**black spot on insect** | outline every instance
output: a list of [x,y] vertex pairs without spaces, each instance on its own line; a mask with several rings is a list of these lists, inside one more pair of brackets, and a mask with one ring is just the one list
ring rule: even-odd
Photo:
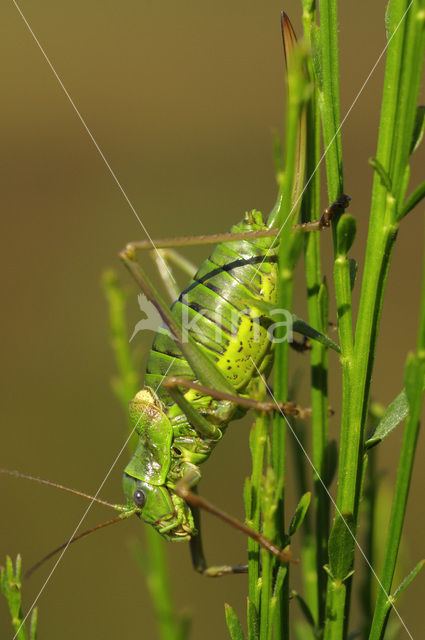
[[240,346],[238,350],[238,352],[241,352],[243,348],[243,346]]
[[180,448],[174,446],[171,448],[172,454],[178,457],[182,455],[182,452]]
[[233,368],[229,365],[227,368],[227,370],[231,370]]

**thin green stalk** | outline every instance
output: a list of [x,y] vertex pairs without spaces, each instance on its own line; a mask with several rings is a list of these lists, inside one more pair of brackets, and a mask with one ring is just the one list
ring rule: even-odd
[[[250,445],[252,460],[252,469],[251,478],[246,482],[245,496],[247,524],[255,530],[260,532],[261,520],[261,507],[262,479],[264,464],[264,455],[268,432],[269,417],[265,414],[258,414],[250,433]],[[258,543],[249,537],[248,542],[248,596],[249,600],[248,609],[248,640],[258,640],[258,632],[261,600],[260,577],[260,549]]]
[[[364,438],[364,429],[377,335],[389,265],[398,229],[397,212],[403,203],[393,195],[403,195],[408,157],[408,151],[402,154],[404,166],[400,166],[398,143],[400,136],[411,140],[414,114],[416,106],[425,40],[424,20],[425,16],[425,4],[423,0],[417,0],[406,14],[409,4],[408,0],[393,0],[390,6],[389,35],[395,34],[388,47],[388,56],[385,76],[381,120],[378,144],[377,159],[389,174],[393,194],[389,194],[379,175],[375,173],[368,240],[356,332],[355,367],[353,374],[353,409],[351,417],[352,452],[356,448],[358,453]],[[343,487],[341,502],[344,506],[353,504],[355,500],[355,491]],[[410,102],[407,106],[400,96],[405,85],[411,85],[409,92]],[[414,52],[407,42],[411,37],[418,47]]]
[[[340,132],[340,116],[337,3],[333,0],[320,0],[320,31],[315,37],[315,44],[320,62],[316,75],[318,82],[324,144],[325,148],[328,191],[328,197],[331,202],[343,193],[343,175],[342,148]],[[337,215],[332,222],[335,261],[334,266],[334,284],[337,307],[338,327],[341,350],[342,380],[342,405],[339,471],[341,476],[346,465],[347,451],[347,443],[349,436],[349,416],[353,351],[353,338],[350,263],[346,255],[354,239],[355,227],[351,225],[349,241],[336,230],[341,216]],[[338,548],[329,542],[330,563],[326,602],[326,610],[327,620],[325,628],[325,640],[335,640],[345,635],[345,621],[347,617],[350,587],[347,583],[349,566],[340,561]],[[339,516],[335,520],[333,531],[334,539],[341,523]],[[335,550],[336,557],[331,558],[331,549]]]
[[[316,529],[314,553],[306,553],[308,563],[303,562],[304,581],[306,586],[306,598],[319,628],[323,626],[325,617],[326,575],[323,568],[327,561],[327,541],[329,534],[329,499],[319,478],[325,477],[327,470],[328,424],[327,374],[328,363],[327,348],[313,340],[310,359],[311,365],[312,449],[313,464],[318,473],[314,477],[314,506]],[[303,199],[303,222],[319,218],[320,189],[320,173],[316,169],[320,160],[320,128],[318,91],[314,91],[307,110],[307,143],[306,176],[309,183]],[[321,270],[320,251],[320,233],[306,234],[304,253],[309,324],[326,335],[327,329],[327,303]],[[315,3],[310,0],[303,2],[303,13],[304,35],[307,44],[311,45],[310,33],[316,17]],[[309,75],[313,77],[313,64],[309,59]],[[312,584],[311,575],[315,576],[315,584]],[[309,563],[314,558],[314,569]],[[308,535],[304,527],[304,535]],[[310,544],[309,538],[305,543]]]
[[[183,640],[188,637],[188,627],[187,620],[183,618],[179,619],[175,611],[172,599],[165,544],[156,531],[146,525],[146,551],[137,547],[136,552],[138,560],[142,564],[155,613],[155,617],[158,627],[158,636],[163,640]],[[120,287],[116,275],[112,272],[106,272],[103,278],[103,286],[108,303],[109,313],[111,343],[119,375],[112,382],[114,390],[124,409],[128,418],[128,403],[135,395],[139,389],[138,368],[130,349],[127,328],[125,309],[127,296]],[[135,443],[129,443],[130,448]]]
[[321,102],[323,135],[326,152],[325,160],[326,160],[328,190],[330,201],[334,201],[343,191],[343,173],[341,136],[339,131],[340,123],[339,69],[338,50],[338,31],[337,2],[333,0],[319,0],[320,20],[320,35],[321,49],[320,54],[322,75],[321,90]]
[[37,633],[38,611],[36,607],[32,609],[31,616],[29,622],[29,634],[27,631],[27,627],[25,623],[26,617],[23,613],[22,608],[22,592],[21,574],[22,562],[21,557],[18,553],[14,567],[11,557],[6,556],[5,567],[0,567],[0,589],[7,601],[11,619],[11,623],[15,633],[14,637],[18,640],[36,640]]
[[[360,482],[362,475],[364,430],[378,327],[391,255],[398,228],[397,217],[407,185],[408,169],[407,165],[419,84],[424,41],[424,0],[416,2],[402,21],[408,6],[408,0],[393,0],[389,7],[388,36],[396,35],[389,42],[377,156],[377,160],[387,173],[393,192],[388,192],[388,186],[379,174],[375,173],[368,240],[356,334],[354,357],[352,348],[351,309],[348,280],[349,266],[345,256],[340,257],[344,234],[336,235],[335,289],[337,298],[343,370],[343,412],[342,417],[340,466],[337,505],[355,534],[360,494]],[[347,628],[340,620],[348,611],[348,596],[342,609],[342,600],[336,595],[336,585],[342,593],[345,588],[345,572],[349,574],[354,555],[354,545],[349,535],[336,551],[335,565],[341,573],[330,578],[335,582],[329,592],[328,608],[330,613],[325,638],[330,639],[342,638]],[[325,56],[329,38],[322,33],[323,86],[333,87],[332,81],[325,81],[329,66],[327,60],[333,60],[332,55]],[[321,3],[321,9],[326,7],[321,16],[321,22],[328,31],[328,18],[334,19],[330,30],[337,32],[334,10],[329,12],[326,2]],[[334,527],[335,533],[339,530],[341,517],[337,516]],[[324,132],[331,119],[329,114],[324,120]],[[339,164],[336,157],[333,162],[335,173]],[[408,101],[400,95],[408,91]],[[402,149],[395,147],[403,140]],[[408,40],[415,43],[415,51],[412,45]]]
[[420,416],[423,398],[423,382],[425,375],[425,259],[424,261],[421,309],[416,353],[410,355],[407,361],[405,372],[405,388],[409,404],[410,412],[406,422],[398,468],[396,484],[386,542],[383,568],[380,578],[380,585],[369,637],[369,640],[381,640],[384,636],[386,626],[394,599],[389,596],[392,586],[406,509],[420,423]]
[[[282,226],[278,262],[278,284],[277,307],[289,311],[292,306],[294,279],[294,271],[302,246],[302,238],[299,233],[293,233],[291,229],[291,221],[297,213],[292,210],[299,194],[294,192],[294,185],[297,184],[300,191],[304,169],[303,143],[305,132],[304,108],[308,93],[308,83],[301,67],[306,56],[296,49],[289,60],[288,71],[288,84],[290,88],[287,107],[285,151],[285,169],[280,192],[284,197],[278,198],[279,205],[275,211],[276,218]],[[276,349],[274,388],[276,400],[287,401],[288,385],[289,344],[283,332],[284,326],[278,326],[275,333]],[[277,412],[273,421],[272,444],[272,465],[276,478],[282,479],[284,489],[286,466],[286,420]],[[276,616],[275,635],[283,640],[289,639],[289,569],[282,588]],[[278,544],[282,544],[285,529],[284,508],[284,493],[279,503],[277,516],[280,534]],[[295,172],[299,166],[302,174]]]

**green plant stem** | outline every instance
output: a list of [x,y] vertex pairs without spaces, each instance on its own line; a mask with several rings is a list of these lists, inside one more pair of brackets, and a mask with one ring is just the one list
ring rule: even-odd
[[[390,3],[387,26],[389,38],[395,34],[388,46],[377,160],[389,176],[392,187],[391,194],[379,175],[375,173],[368,240],[356,332],[354,358],[351,341],[351,309],[346,313],[344,295],[348,297],[347,275],[349,271],[336,246],[335,285],[339,316],[343,371],[343,409],[341,431],[340,467],[337,504],[340,512],[356,521],[360,496],[360,482],[362,475],[364,430],[377,335],[390,259],[398,228],[397,217],[407,185],[408,171],[407,161],[411,142],[414,115],[417,99],[421,66],[418,61],[423,56],[423,0],[414,4],[403,21],[402,18],[408,7],[408,0],[394,0]],[[328,620],[326,638],[341,638],[339,618],[348,612],[348,597],[344,610],[331,607],[333,618]],[[326,81],[327,69],[326,56],[323,52],[329,39],[322,32],[323,74],[323,85],[332,87],[332,83]],[[346,560],[354,557],[354,548],[347,537]],[[408,100],[400,95],[407,90]],[[336,32],[336,20],[331,28]],[[321,12],[321,21],[327,14]],[[329,117],[324,120],[324,130]],[[338,164],[335,159],[335,171]]]
[[[326,155],[326,166],[329,202],[333,201],[344,191],[343,180],[342,146],[340,132],[340,116],[337,3],[333,0],[320,0],[320,63],[319,102],[321,110],[323,136]],[[341,351],[342,379],[342,405],[339,474],[339,483],[344,472],[347,456],[347,446],[349,435],[349,416],[351,401],[351,383],[353,359],[353,337],[350,268],[345,248],[341,244],[336,230],[340,216],[336,216],[332,222],[335,261],[334,266],[334,282],[337,307],[338,327]],[[326,601],[327,618],[324,637],[328,640],[343,638],[345,634],[348,611],[350,586],[345,575],[334,575],[329,573]],[[346,568],[346,564],[342,563],[338,567]],[[334,527],[340,523],[335,522]]]
[[[325,477],[327,468],[328,424],[328,408],[327,377],[328,361],[327,350],[320,343],[313,343],[310,356],[311,368],[312,439],[313,463],[318,473],[314,475],[314,506],[316,533],[314,553],[306,553],[303,548],[303,557],[308,559],[303,562],[304,581],[306,586],[306,598],[318,627],[323,627],[325,617],[326,575],[323,568],[327,561],[327,541],[329,534],[329,500],[320,478]],[[315,90],[307,108],[307,143],[306,176],[309,183],[303,199],[303,222],[319,218],[320,188],[320,174],[316,169],[320,160],[320,125],[318,92]],[[322,294],[325,287],[322,281],[320,254],[320,233],[306,234],[304,253],[309,323],[320,332],[327,334],[327,304]],[[310,0],[303,3],[303,14],[304,36],[307,44],[311,46],[310,35],[315,19],[315,3]],[[309,75],[313,78],[313,64],[309,59]],[[312,585],[311,575],[316,577]],[[305,542],[310,545],[310,537]],[[313,560],[316,566],[311,566]]]
[[[285,152],[285,169],[280,191],[276,216],[283,226],[281,232],[278,263],[278,283],[277,308],[291,311],[294,282],[294,271],[302,246],[301,232],[293,233],[291,229],[291,221],[296,214],[296,203],[299,195],[294,188],[295,183],[300,190],[304,173],[304,147],[305,125],[304,109],[307,97],[307,80],[302,68],[305,55],[297,49],[291,56],[288,67],[288,84],[290,88],[287,106]],[[288,384],[289,343],[283,337],[283,327],[279,326],[275,334],[276,342],[276,351],[274,389],[276,400],[287,401]],[[282,479],[284,489],[286,466],[286,436],[287,426],[286,421],[280,413],[276,413],[273,420],[272,441],[272,465],[276,478]],[[289,639],[289,569],[285,577],[276,614],[275,635],[283,640]],[[277,516],[279,537],[277,543],[281,544],[284,539],[285,524],[284,515],[284,499],[283,494],[278,506]]]
[[410,411],[405,427],[397,474],[396,484],[386,542],[383,567],[375,609],[369,637],[369,640],[381,640],[384,636],[385,630],[392,604],[392,600],[389,596],[394,575],[406,509],[418,435],[420,426],[420,416],[423,398],[423,382],[425,375],[425,258],[424,260],[421,306],[416,354],[410,356],[407,361],[405,375],[405,387],[408,398]]
[[[424,12],[424,1],[420,0],[412,5],[404,20],[400,22],[409,4],[408,0],[393,0],[390,7],[389,36],[395,33],[388,47],[377,158],[390,176],[393,193],[389,194],[377,173],[375,173],[371,208],[369,232],[356,332],[355,363],[353,374],[353,391],[350,433],[350,461],[358,455],[364,439],[364,429],[378,328],[391,256],[398,229],[397,212],[401,205],[400,197],[404,196],[408,149],[403,155],[404,167],[400,165],[400,151],[397,147],[401,136],[411,140],[413,117],[411,112],[415,112],[419,86],[419,79],[422,65],[417,62],[422,59],[424,46],[424,16],[419,20],[420,11]],[[356,500],[356,488],[351,477],[341,488],[341,505],[352,511]],[[406,85],[412,85],[409,90],[410,101],[408,105],[400,96]],[[418,47],[414,52],[407,42],[411,37]],[[347,477],[354,473],[354,469],[349,465]],[[399,194],[399,199],[394,198],[394,194]]]
[[[363,500],[363,508],[365,527],[365,536],[364,551],[371,565],[375,567],[374,546],[374,542],[373,538],[377,523],[376,518],[376,505],[378,485],[378,479],[376,469],[376,451],[372,449],[368,454],[367,473],[366,479],[367,483],[365,488]],[[362,625],[364,637],[368,633],[373,615],[373,589],[372,589],[374,577],[371,571],[365,571],[364,580],[360,590],[360,597],[363,621]]]
[[29,623],[29,635],[25,623],[25,617],[22,610],[21,579],[21,574],[22,562],[21,557],[18,553],[14,567],[12,559],[6,555],[5,567],[0,567],[0,589],[7,601],[11,619],[11,623],[15,632],[14,638],[18,640],[36,640],[37,631],[38,609],[33,607]]
[[[249,487],[249,494],[246,504],[247,523],[256,531],[260,531],[261,521],[261,487],[264,462],[264,455],[268,432],[269,415],[263,414],[258,414],[250,433],[250,445],[252,460],[252,469],[251,478],[247,483]],[[260,549],[258,543],[249,537],[248,542],[248,595],[250,602],[249,607],[254,610],[248,610],[248,640],[258,640],[258,617],[260,612],[261,592],[259,584],[260,578]]]

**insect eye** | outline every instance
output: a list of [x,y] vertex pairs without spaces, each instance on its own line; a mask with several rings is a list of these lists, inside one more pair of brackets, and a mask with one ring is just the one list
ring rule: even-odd
[[133,499],[134,503],[138,508],[142,508],[144,505],[146,501],[146,496],[144,492],[140,489],[136,489],[133,494]]

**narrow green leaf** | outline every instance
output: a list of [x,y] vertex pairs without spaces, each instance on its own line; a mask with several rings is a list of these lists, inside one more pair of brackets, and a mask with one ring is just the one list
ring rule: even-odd
[[311,492],[306,492],[301,498],[296,508],[289,527],[289,536],[292,537],[301,525],[304,519],[311,501]]
[[400,220],[408,214],[411,210],[415,208],[420,201],[425,197],[425,181],[415,189],[411,195],[406,201],[401,210],[398,216],[398,220]]
[[270,618],[272,621],[272,628],[276,631],[277,623],[277,614],[278,610],[277,605],[280,599],[283,585],[287,574],[287,566],[283,565],[280,565],[277,574],[273,591],[272,597],[270,601]]
[[325,346],[332,349],[338,353],[340,353],[340,347],[329,338],[316,330],[294,314],[292,314],[293,322],[293,331],[297,332],[319,342]]
[[11,619],[11,622],[18,640],[27,640],[27,632],[23,622],[23,616],[21,606],[21,557],[18,553],[14,567],[11,558],[7,555],[5,567],[0,569],[0,588],[7,601]]
[[369,159],[369,163],[374,169],[377,173],[381,179],[382,184],[383,184],[389,193],[392,193],[392,185],[391,178],[382,164],[376,157],[374,157]]
[[38,611],[38,610],[37,606],[35,607],[32,612],[31,616],[30,629],[30,640],[36,640],[37,634]]
[[192,622],[191,615],[183,614],[177,622],[176,636],[176,640],[188,640],[190,632]]
[[279,597],[282,587],[284,581],[287,573],[287,566],[283,565],[280,565],[277,574],[274,588],[273,593],[273,597],[279,598]]
[[[409,414],[409,406],[405,390],[403,389],[387,408],[384,413],[381,419],[374,430],[369,436],[365,444],[365,448],[370,448],[378,444],[392,432]],[[423,390],[425,390],[425,379],[423,385]]]
[[410,584],[415,578],[421,570],[425,563],[425,560],[421,560],[401,583],[394,593],[392,597],[392,602],[396,602],[396,601],[403,592]]
[[335,517],[335,521],[330,535],[328,544],[329,560],[329,566],[331,574],[334,580],[338,580],[342,582],[351,574],[353,556],[355,543],[354,539],[355,531],[355,520],[353,514],[349,513],[340,515],[338,512]]
[[315,627],[315,622],[314,617],[306,601],[296,591],[292,591],[291,596],[296,599],[305,618],[309,625],[314,629]]
[[312,49],[312,57],[315,77],[317,82],[319,91],[323,93],[323,72],[321,58],[321,35],[320,28],[316,24],[312,24],[310,34]]
[[425,106],[421,105],[417,107],[415,118],[415,122],[412,137],[412,141],[410,151],[411,155],[419,146],[422,140],[424,134],[425,126]]
[[343,214],[340,218],[336,229],[337,237],[337,249],[338,257],[346,257],[354,242],[356,234],[356,227],[357,223],[355,217],[349,214]]
[[322,282],[320,285],[318,295],[318,301],[319,311],[321,319],[321,329],[328,327],[329,317],[329,294],[326,277],[324,277]]
[[232,607],[227,603],[225,603],[225,613],[226,623],[232,640],[245,640],[245,638],[241,625],[237,616]]
[[247,609],[248,631],[248,636],[250,640],[257,640],[259,637],[259,615],[256,606],[248,596],[247,601]]

